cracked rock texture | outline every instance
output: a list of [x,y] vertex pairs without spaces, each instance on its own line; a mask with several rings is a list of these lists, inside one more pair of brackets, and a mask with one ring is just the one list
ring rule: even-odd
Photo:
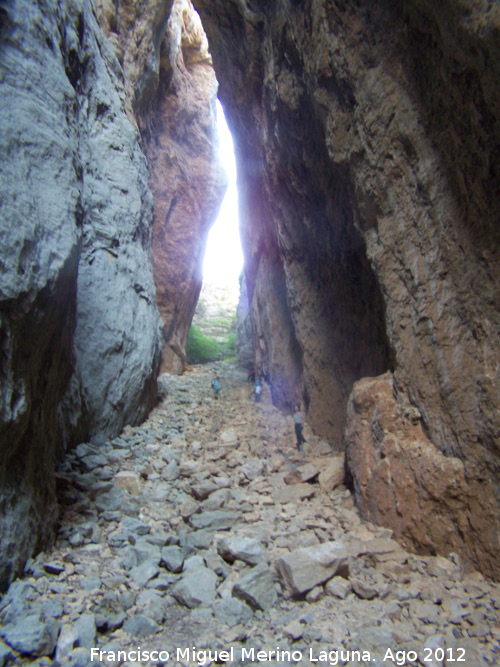
[[1,377],[0,540],[0,587],[21,571],[27,556],[50,545],[56,516],[54,463],[67,442],[119,432],[126,423],[143,420],[156,398],[156,383],[161,347],[160,319],[156,308],[150,249],[152,199],[147,186],[146,164],[134,129],[126,118],[122,69],[98,26],[91,2],[70,0],[52,5],[27,2],[3,3],[0,12],[1,163],[0,304]]
[[143,147],[148,160],[149,184],[154,200],[153,246],[154,272],[158,308],[164,323],[162,370],[181,374],[186,367],[186,349],[188,332],[201,289],[203,257],[209,230],[217,215],[227,186],[227,177],[219,162],[216,117],[217,84],[206,37],[198,15],[188,0],[176,0],[172,3],[151,0],[139,6],[128,2],[100,3],[101,22],[125,71],[128,111],[136,120],[141,131]]
[[[444,489],[435,497],[416,484],[414,500],[438,517],[443,501],[454,531],[451,543],[489,576],[500,576],[498,557],[500,404],[499,215],[500,16],[497,4],[466,0],[434,4],[421,0],[406,2],[289,2],[195,0],[208,36],[227,119],[234,137],[238,167],[243,241],[257,366],[270,382],[274,402],[286,408],[301,398],[310,424],[340,450],[347,419],[346,407],[354,382],[391,371],[398,394],[417,410],[425,442],[443,458],[444,470],[462,465],[458,503],[453,500],[454,488]],[[376,490],[382,481],[365,486],[370,467],[379,455],[375,450],[369,457],[352,456],[348,462],[357,502],[365,514],[386,521]],[[411,460],[421,455],[421,439],[412,437],[400,445],[406,451],[397,461],[401,473],[414,481]],[[406,525],[402,531],[415,550],[431,552],[447,548],[447,540],[425,543]],[[347,437],[351,451],[371,449],[358,426],[348,424]],[[405,486],[388,483],[386,491],[395,494],[392,507],[404,506]],[[383,413],[384,404],[361,406],[359,415]],[[422,456],[421,465],[431,465],[423,477],[433,474],[433,457]]]

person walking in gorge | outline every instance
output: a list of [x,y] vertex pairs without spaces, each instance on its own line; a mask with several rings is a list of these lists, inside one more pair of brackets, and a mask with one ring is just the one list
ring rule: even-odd
[[219,399],[220,385],[220,380],[219,376],[216,376],[214,380],[212,382],[212,387],[214,395],[214,397],[217,401]]
[[306,442],[303,436],[303,420],[300,409],[299,405],[295,405],[295,411],[293,416],[294,420],[295,432],[297,440],[297,447],[300,452],[301,449],[301,445]]

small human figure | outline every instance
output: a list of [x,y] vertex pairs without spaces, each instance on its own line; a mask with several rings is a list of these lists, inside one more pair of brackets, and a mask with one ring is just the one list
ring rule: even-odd
[[216,377],[212,382],[212,386],[211,384],[214,394],[214,399],[218,400],[219,399],[220,385],[220,378],[221,377],[217,376]]
[[303,436],[303,421],[299,405],[295,405],[295,410],[293,416],[294,420],[295,432],[297,440],[297,447],[300,452],[301,449],[301,445],[306,442]]
[[255,401],[260,403],[261,392],[262,394],[262,388],[261,384],[259,380],[258,379],[255,383],[254,388]]
[[255,370],[251,369],[252,370],[248,370],[247,378],[247,382],[254,383],[255,381]]

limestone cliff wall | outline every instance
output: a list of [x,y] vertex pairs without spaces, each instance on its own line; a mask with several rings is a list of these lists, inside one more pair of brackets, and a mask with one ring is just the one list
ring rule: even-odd
[[[195,0],[210,42],[222,100],[235,141],[239,175],[245,261],[259,365],[270,381],[276,401],[287,406],[299,395],[305,403],[309,422],[336,447],[342,447],[347,401],[355,381],[391,370],[394,374],[394,392],[418,411],[423,432],[440,454],[463,463],[462,508],[451,503],[453,540],[413,544],[415,549],[446,550],[451,542],[462,545],[463,558],[498,578],[499,462],[499,412],[500,311],[498,299],[500,175],[498,170],[500,98],[499,9],[493,3],[468,1],[432,3],[425,0],[369,2],[213,1]],[[368,507],[378,505],[374,484],[367,504],[358,500],[366,517],[384,520]],[[366,472],[363,461],[348,460],[350,475],[359,482]],[[400,446],[417,452],[411,440]],[[465,544],[476,539],[474,554]],[[471,508],[464,522],[464,506]],[[432,510],[439,514],[439,499]]]
[[101,23],[124,69],[128,112],[140,129],[144,151],[148,159],[149,186],[154,198],[153,251],[157,302],[164,324],[163,370],[179,374],[185,369],[187,336],[202,285],[202,265],[208,232],[218,213],[227,185],[227,178],[219,162],[216,117],[217,84],[206,37],[199,18],[189,0],[162,1],[149,0],[139,5],[126,1],[115,3],[100,1],[99,6]]
[[237,356],[239,364],[248,370],[254,369],[254,350],[253,345],[252,322],[250,315],[247,286],[244,274],[240,276],[240,286],[239,297],[237,306],[236,341]]
[[155,301],[151,256],[152,197],[148,190],[146,163],[138,143],[138,134],[126,117],[123,70],[98,25],[92,4],[84,0],[50,3],[21,2],[3,3],[0,12],[0,153],[0,220],[0,336],[2,351],[0,378],[0,588],[21,571],[28,555],[51,544],[56,513],[54,465],[67,442],[117,433],[125,423],[141,421],[156,399],[156,383],[161,351],[161,324]]
[[227,177],[219,162],[216,112],[217,84],[205,35],[198,16],[188,0],[175,0],[168,26],[165,48],[160,63],[160,77],[158,91],[151,101],[143,132],[150,171],[150,185],[155,201],[155,217],[153,229],[154,270],[158,307],[165,325],[164,332],[163,370],[180,374],[185,368],[187,337],[202,285],[202,265],[209,229],[215,220],[227,187]]

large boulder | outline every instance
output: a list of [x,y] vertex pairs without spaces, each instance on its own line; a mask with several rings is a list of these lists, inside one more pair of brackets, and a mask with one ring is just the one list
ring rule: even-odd
[[325,542],[317,546],[300,548],[293,551],[277,559],[275,566],[283,586],[294,595],[301,595],[311,590],[316,586],[325,582],[342,571],[346,570],[348,558],[350,554],[349,549],[341,542]]
[[490,576],[497,576],[498,558],[496,549],[492,548],[496,541],[494,492],[487,480],[467,479],[464,463],[457,457],[443,455],[423,432],[420,413],[395,389],[392,375],[388,373],[376,378],[367,378],[356,383],[348,405],[348,424],[345,435],[347,468],[361,515],[368,520],[391,528],[396,538],[410,550],[422,553],[436,551],[441,554],[459,553],[466,567],[474,565]]

